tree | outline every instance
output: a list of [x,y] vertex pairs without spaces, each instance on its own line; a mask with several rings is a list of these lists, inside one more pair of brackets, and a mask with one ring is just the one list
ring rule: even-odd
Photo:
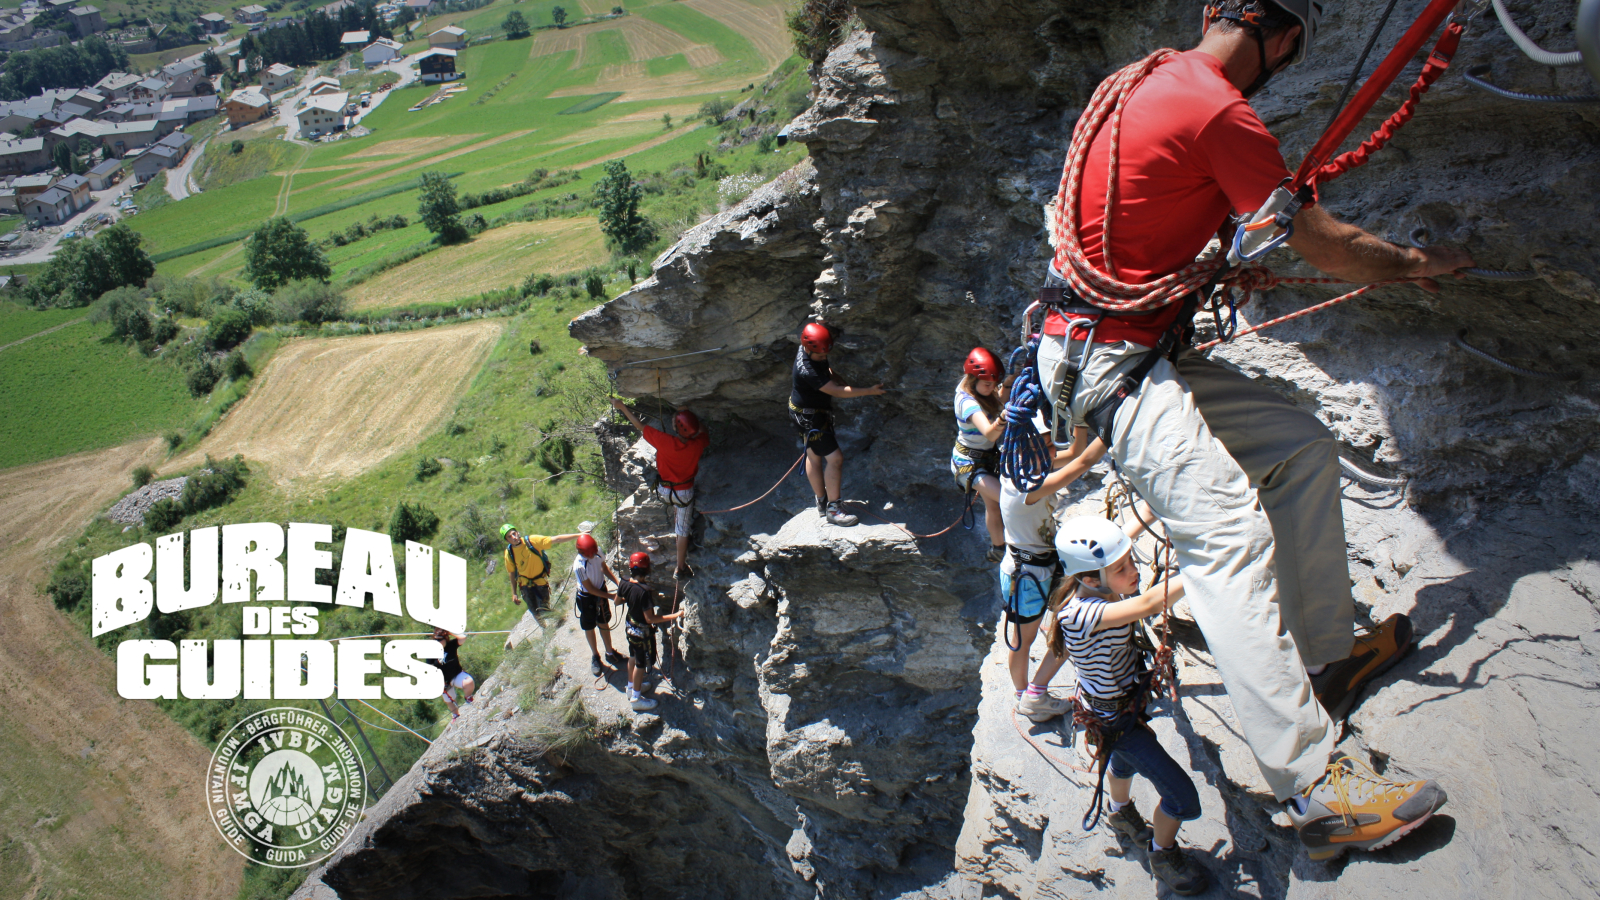
[[669,113],[663,113],[662,120],[664,126],[664,130],[670,131],[673,127],[672,119]]
[[567,12],[564,7],[556,6],[551,9],[551,15],[554,22],[558,28],[562,28],[567,18]]
[[654,238],[653,228],[637,211],[643,192],[631,177],[622,159],[606,163],[604,177],[595,185],[594,190],[600,205],[599,219],[602,231],[626,254],[631,254],[641,249]]
[[447,176],[439,172],[424,172],[420,178],[419,215],[427,229],[435,234],[440,243],[447,244],[457,243],[466,239],[468,234],[459,217],[460,208],[456,197],[455,188]]
[[527,37],[532,33],[525,18],[520,11],[511,10],[502,22],[502,27],[506,31],[508,39],[518,39]]
[[120,285],[143,286],[155,273],[155,265],[141,247],[143,236],[126,225],[119,223],[103,230],[93,241],[100,246],[106,257],[113,279]]
[[205,52],[202,56],[202,61],[205,67],[205,72],[207,76],[214,76],[223,74],[225,68],[219,56],[218,56],[213,49]]
[[620,16],[624,14],[624,9],[620,6],[614,6],[611,10],[611,15],[616,16]]
[[129,285],[142,287],[154,273],[154,265],[139,246],[142,236],[120,223],[104,230],[93,239],[61,245],[44,270],[23,289],[35,307],[59,306],[66,307],[85,306],[111,289]]
[[245,274],[258,287],[264,290],[272,290],[290,281],[300,279],[315,279],[326,283],[331,276],[331,269],[321,249],[311,241],[306,231],[285,218],[273,218],[264,223],[247,241],[245,251]]
[[64,141],[57,144],[52,152],[52,162],[66,174],[71,174],[73,170],[73,157],[70,146]]

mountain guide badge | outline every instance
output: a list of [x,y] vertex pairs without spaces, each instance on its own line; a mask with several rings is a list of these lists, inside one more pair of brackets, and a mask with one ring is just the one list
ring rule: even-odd
[[297,868],[320,864],[345,842],[362,816],[366,797],[366,778],[359,756],[349,738],[327,717],[296,708],[280,707],[258,711],[234,726],[218,743],[208,772],[207,799],[212,820],[225,841],[247,859],[274,868]]

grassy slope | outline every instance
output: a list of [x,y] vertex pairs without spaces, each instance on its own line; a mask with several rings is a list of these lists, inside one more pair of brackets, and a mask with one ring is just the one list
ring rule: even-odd
[[[465,429],[457,435],[436,434],[412,450],[357,478],[314,492],[284,493],[261,478],[254,479],[232,504],[185,519],[179,530],[240,521],[321,522],[385,531],[397,502],[423,503],[441,517],[440,533],[426,542],[445,550],[452,546],[451,534],[471,520],[491,535],[505,519],[536,533],[570,533],[581,519],[606,520],[614,499],[595,481],[569,475],[555,481],[542,481],[548,473],[529,462],[537,436],[532,425],[561,417],[569,410],[559,392],[529,390],[536,385],[560,385],[594,362],[577,355],[577,342],[566,335],[566,320],[581,308],[553,300],[512,320],[452,418]],[[469,628],[477,632],[511,628],[522,610],[509,604],[504,571],[486,574],[483,557],[468,565]],[[295,704],[314,708],[314,702],[184,701],[162,704],[209,747],[224,728],[257,706]],[[413,620],[398,621],[366,609],[331,608],[321,614],[319,638],[421,630]],[[181,627],[183,638],[229,638],[239,636],[239,612],[218,604],[177,619],[157,620],[157,627]],[[382,700],[374,704],[427,736],[439,733],[449,719],[443,702]],[[139,528],[123,534],[121,527],[102,521],[91,526],[73,554],[82,561],[151,536]],[[423,750],[420,740],[371,730],[368,734],[392,776],[398,777]],[[464,667],[483,681],[503,655],[503,637],[484,636],[468,641],[461,651]],[[425,455],[469,462],[465,474],[459,465],[420,483],[415,478],[417,461]],[[141,635],[152,622],[110,634],[103,646]],[[571,563],[571,546],[551,551],[553,565],[559,573]],[[88,603],[72,614],[86,628]],[[545,352],[530,356],[529,340],[539,340]],[[364,718],[379,718],[357,705]]]
[[58,309],[40,311],[7,301],[0,301],[0,347],[29,335],[37,333],[86,315],[86,310]]
[[[97,447],[106,446],[179,426],[203,409],[204,402],[190,398],[181,368],[142,356],[124,344],[108,341],[109,325],[84,323],[70,326],[3,351],[0,357],[0,469]],[[76,317],[87,311],[72,310]]]

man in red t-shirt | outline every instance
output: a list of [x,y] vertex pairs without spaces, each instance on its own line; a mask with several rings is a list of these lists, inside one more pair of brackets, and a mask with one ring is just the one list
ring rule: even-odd
[[[1049,316],[1036,363],[1050,400],[1059,398],[1069,360],[1084,363],[1069,403],[1073,422],[1095,426],[1121,470],[1169,529],[1194,613],[1231,697],[1240,728],[1272,791],[1287,807],[1314,859],[1387,845],[1442,805],[1445,793],[1432,782],[1380,783],[1328,761],[1338,733],[1332,719],[1345,715],[1363,683],[1392,664],[1411,643],[1410,621],[1397,617],[1355,639],[1340,500],[1337,441],[1320,420],[1264,387],[1191,351],[1158,361],[1117,407],[1112,404],[1124,376],[1139,367],[1180,314],[1180,302],[1141,315],[1107,316],[1091,331]],[[1252,214],[1289,174],[1274,139],[1245,99],[1273,74],[1304,56],[1322,13],[1316,0],[1222,0],[1207,10],[1205,35],[1196,49],[1164,59],[1128,97],[1122,114],[1114,207],[1107,211],[1111,128],[1102,127],[1090,144],[1077,197],[1058,197],[1047,212],[1054,222],[1065,204],[1075,204],[1080,244],[1090,265],[1127,284],[1145,284],[1190,265],[1232,214]],[[1297,214],[1289,244],[1311,265],[1345,281],[1364,283],[1411,276],[1426,290],[1438,290],[1431,278],[1473,264],[1463,251],[1401,248],[1341,222],[1314,204]],[[1052,284],[1072,261],[1064,246],[1057,247]],[[1348,811],[1361,823],[1353,830],[1339,816]]]
[[693,518],[694,482],[701,456],[709,444],[709,435],[693,412],[686,409],[678,410],[673,421],[676,435],[666,433],[642,422],[622,400],[613,397],[613,406],[625,415],[629,422],[641,431],[644,440],[655,449],[659,483],[658,490],[664,502],[676,510],[674,525],[677,557],[675,575],[682,577],[690,574],[686,559]]

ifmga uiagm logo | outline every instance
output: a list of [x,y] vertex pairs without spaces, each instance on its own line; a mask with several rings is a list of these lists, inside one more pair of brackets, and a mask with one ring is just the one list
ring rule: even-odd
[[208,773],[207,798],[212,820],[227,843],[247,859],[276,868],[296,868],[320,864],[349,838],[363,811],[366,795],[365,773],[353,743],[332,721],[318,714],[290,707],[263,710],[241,721],[219,741]]

